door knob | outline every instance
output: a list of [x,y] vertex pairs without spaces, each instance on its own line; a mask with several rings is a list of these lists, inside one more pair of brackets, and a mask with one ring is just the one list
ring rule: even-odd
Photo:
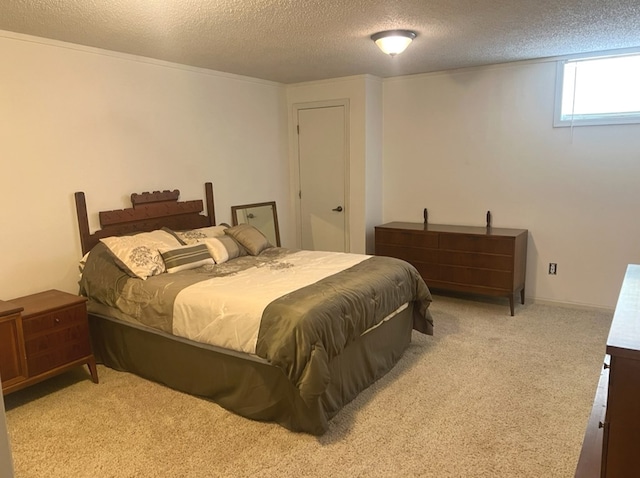
[[342,206],[339,206],[333,209],[331,210],[333,211],[340,212],[344,211],[343,210]]

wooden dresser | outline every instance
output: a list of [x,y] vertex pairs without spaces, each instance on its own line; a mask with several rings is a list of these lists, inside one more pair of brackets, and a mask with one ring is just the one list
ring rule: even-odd
[[591,414],[588,423],[576,471],[576,477],[633,478],[640,476],[640,265],[630,264],[627,269],[619,296],[606,345],[606,355]]
[[0,374],[2,378],[2,392],[7,394],[65,371],[75,366],[87,364],[93,381],[98,382],[95,360],[91,349],[85,298],[55,290],[43,292],[14,299],[7,302],[0,301]]
[[511,315],[514,315],[514,297],[520,292],[521,303],[524,303],[527,245],[528,231],[521,229],[443,225],[402,222],[394,222],[375,227],[375,254],[400,258],[414,265],[424,279],[430,289],[436,289],[505,297],[509,299]]

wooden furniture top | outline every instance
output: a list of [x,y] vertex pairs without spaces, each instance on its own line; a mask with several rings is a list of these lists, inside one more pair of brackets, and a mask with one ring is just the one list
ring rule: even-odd
[[408,230],[430,232],[451,233],[477,235],[480,234],[490,236],[515,237],[527,232],[526,229],[501,228],[477,226],[468,226],[448,225],[425,223],[403,222],[390,222],[376,227],[391,229]]
[[75,192],[75,198],[77,215],[82,249],[82,253],[86,254],[98,243],[101,238],[139,232],[148,232],[166,227],[176,230],[186,230],[216,225],[213,197],[213,185],[208,181],[205,185],[205,198],[208,214],[201,214],[204,210],[203,200],[199,200],[182,202],[178,201],[180,190],[171,190],[137,193],[131,194],[132,208],[104,211],[99,211],[99,217],[101,228],[93,233],[90,233],[85,196],[83,192]]
[[19,305],[9,301],[4,301],[0,300],[0,317],[11,315],[22,311],[23,307]]
[[575,478],[626,477],[637,476],[638,462],[637,444],[640,427],[639,401],[640,391],[640,265],[628,264],[622,284],[606,344],[605,364],[600,376],[592,409],[585,432],[584,439],[575,474]]
[[56,290],[50,290],[10,300],[15,304],[18,305],[24,309],[22,315],[23,319],[46,312],[49,312],[81,303],[86,302],[87,298]]
[[629,264],[623,281],[608,338],[606,348],[606,352],[611,355],[620,356],[636,360],[640,360],[640,265],[633,264]]

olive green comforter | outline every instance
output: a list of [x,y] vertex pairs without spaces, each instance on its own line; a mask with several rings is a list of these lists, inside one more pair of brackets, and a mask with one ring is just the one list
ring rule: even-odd
[[[403,261],[391,258],[373,256],[348,269],[290,293],[270,303],[264,311],[260,325],[255,354],[282,371],[310,408],[324,392],[330,380],[329,365],[347,346],[369,330],[379,325],[405,303],[413,303],[413,328],[425,334],[433,334],[433,324],[429,309],[431,298],[430,292],[414,267]],[[94,304],[103,310],[106,305],[118,319],[171,333],[174,300],[182,288],[213,277],[222,277],[258,266],[279,267],[292,251],[281,248],[268,249],[258,256],[241,257],[219,265],[203,267],[174,274],[163,274],[149,278],[145,281],[128,276],[114,261],[106,248],[100,243],[93,250],[87,259],[80,282],[80,293],[90,298],[89,310]]]

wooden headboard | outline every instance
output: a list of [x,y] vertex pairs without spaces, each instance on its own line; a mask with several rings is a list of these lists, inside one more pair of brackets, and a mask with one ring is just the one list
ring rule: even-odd
[[85,196],[83,192],[75,192],[76,208],[83,256],[88,252],[104,237],[141,232],[147,232],[166,227],[175,230],[184,230],[216,225],[212,183],[208,182],[205,185],[205,197],[208,214],[200,214],[204,211],[203,200],[178,201],[180,190],[136,193],[131,194],[132,208],[104,211],[99,211],[99,217],[101,228],[90,234]]

